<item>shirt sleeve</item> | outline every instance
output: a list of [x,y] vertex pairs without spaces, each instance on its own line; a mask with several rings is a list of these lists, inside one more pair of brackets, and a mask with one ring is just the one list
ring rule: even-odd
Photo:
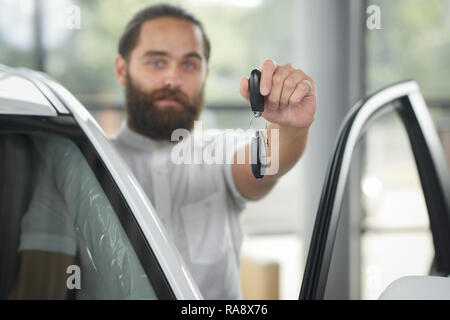
[[249,200],[238,190],[234,179],[232,173],[232,165],[234,161],[234,156],[236,151],[245,146],[247,142],[245,138],[242,136],[235,135],[233,139],[234,143],[226,143],[226,163],[222,166],[226,184],[229,195],[229,197],[235,205],[238,210],[241,211],[245,209],[246,205]]
[[51,158],[46,158],[40,165],[38,173],[38,180],[28,209],[21,221],[21,231],[19,251],[30,250],[38,250],[63,253],[69,255],[74,256],[76,252],[76,239],[73,225],[64,201],[56,187],[52,175],[51,167],[52,163]]

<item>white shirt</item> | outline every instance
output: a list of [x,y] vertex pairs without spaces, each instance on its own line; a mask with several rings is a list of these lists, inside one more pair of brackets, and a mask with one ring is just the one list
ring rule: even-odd
[[[204,298],[209,299],[242,299],[240,284],[239,255],[242,242],[242,231],[239,219],[247,201],[237,189],[231,171],[232,164],[175,164],[171,159],[171,152],[176,144],[168,142],[157,142],[132,131],[124,124],[113,142],[137,178],[155,208],[157,213],[188,267]],[[208,144],[193,148],[194,157],[201,157]],[[233,152],[228,151],[225,155],[232,156]]]

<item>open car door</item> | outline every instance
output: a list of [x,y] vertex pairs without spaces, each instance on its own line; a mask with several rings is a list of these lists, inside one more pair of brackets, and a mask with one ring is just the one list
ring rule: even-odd
[[[333,269],[333,257],[339,227],[344,211],[349,209],[345,206],[348,177],[352,168],[352,158],[364,136],[375,122],[384,117],[397,117],[406,133],[405,141],[409,141],[412,161],[415,165],[424,202],[424,209],[427,213],[430,235],[430,245],[434,250],[434,257],[430,258],[428,275],[434,275],[442,277],[430,277],[433,282],[446,281],[448,289],[442,298],[450,297],[450,287],[448,283],[450,279],[446,278],[450,273],[450,186],[448,167],[441,143],[417,83],[413,81],[406,81],[387,87],[357,103],[346,117],[338,135],[326,176],[318,209],[299,298],[304,300],[321,299],[355,299],[348,295],[342,296],[330,294],[333,278],[339,276]],[[390,297],[388,298],[425,298],[419,295]],[[363,227],[359,221],[357,235],[360,242]],[[420,280],[411,285],[411,290],[420,287]],[[391,172],[391,177],[398,177],[400,172]],[[392,214],[399,210],[391,204]],[[407,211],[403,220],[408,220]],[[384,248],[389,246],[389,242],[384,244]],[[355,298],[361,298],[360,294]]]

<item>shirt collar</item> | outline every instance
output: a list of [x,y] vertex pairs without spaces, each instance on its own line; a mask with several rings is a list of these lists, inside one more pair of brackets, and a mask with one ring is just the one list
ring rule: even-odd
[[157,149],[161,149],[171,147],[173,144],[167,141],[156,141],[150,138],[140,134],[132,130],[127,126],[126,122],[125,120],[122,124],[120,129],[115,139],[116,139],[137,149],[151,151]]

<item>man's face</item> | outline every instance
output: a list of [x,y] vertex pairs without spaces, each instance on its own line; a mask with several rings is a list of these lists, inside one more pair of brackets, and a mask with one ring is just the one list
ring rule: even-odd
[[192,129],[194,122],[198,117],[203,106],[203,97],[204,85],[208,72],[204,54],[201,30],[196,25],[189,21],[167,17],[147,21],[142,24],[138,43],[131,53],[127,62],[120,57],[116,61],[116,73],[120,82],[126,87],[126,100],[128,116],[128,124],[131,129],[156,140],[170,140],[172,131],[178,128]]

